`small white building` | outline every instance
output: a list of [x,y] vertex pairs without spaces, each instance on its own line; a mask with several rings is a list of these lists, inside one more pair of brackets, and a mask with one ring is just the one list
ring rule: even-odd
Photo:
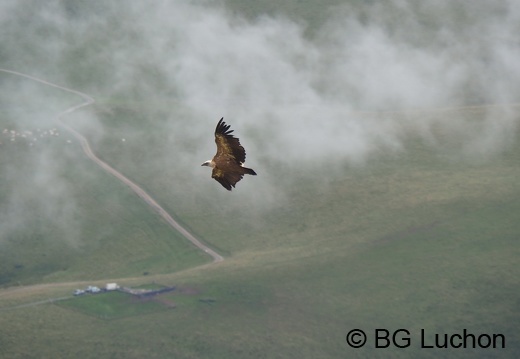
[[117,290],[119,287],[120,286],[116,283],[107,283],[106,286],[106,290],[108,291]]
[[101,290],[96,286],[89,286],[86,288],[86,292],[93,293],[99,293]]

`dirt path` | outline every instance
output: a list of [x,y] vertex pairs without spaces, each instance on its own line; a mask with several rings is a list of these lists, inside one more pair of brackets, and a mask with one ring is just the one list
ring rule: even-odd
[[82,92],[71,89],[22,73],[4,69],[0,69],[0,71],[29,79],[70,93],[76,94],[84,100],[82,103],[68,108],[57,115],[58,122],[66,129],[73,134],[80,143],[84,152],[89,158],[106,171],[118,179],[130,188],[142,199],[158,213],[168,224],[180,233],[193,244],[213,258],[213,262],[220,262],[225,259],[215,251],[204,244],[172,218],[170,214],[165,210],[147,193],[140,187],[118,171],[96,156],[86,138],[63,121],[62,117],[79,109],[90,105],[95,102],[94,98]]

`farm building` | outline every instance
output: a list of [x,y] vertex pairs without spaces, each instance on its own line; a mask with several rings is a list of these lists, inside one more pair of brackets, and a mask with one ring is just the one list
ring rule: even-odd
[[106,286],[106,290],[108,291],[115,290],[119,289],[119,285],[116,283],[107,283]]

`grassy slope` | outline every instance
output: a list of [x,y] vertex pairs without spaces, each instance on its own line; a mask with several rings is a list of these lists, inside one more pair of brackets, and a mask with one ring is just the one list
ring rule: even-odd
[[[232,209],[242,213],[243,218],[227,225],[227,229],[216,230],[217,224],[231,214],[208,210],[204,222],[184,219],[208,238],[211,231],[233,255],[216,266],[149,278],[165,284],[185,284],[200,288],[200,297],[213,297],[218,300],[213,306],[195,301],[165,312],[105,322],[51,305],[2,312],[2,350],[11,357],[21,357],[35,350],[49,356],[59,353],[124,357],[254,357],[387,357],[391,356],[438,357],[439,351],[418,350],[420,328],[430,333],[459,332],[466,327],[476,333],[503,333],[508,338],[506,351],[453,350],[452,357],[516,357],[520,349],[514,339],[518,329],[518,245],[520,198],[518,158],[520,153],[519,145],[491,161],[471,164],[463,162],[448,163],[417,143],[408,156],[349,171],[325,188],[316,187],[311,179],[302,178],[283,207],[262,215],[245,207]],[[351,350],[344,343],[345,332],[357,327],[369,330],[376,328],[406,328],[412,332],[412,347],[407,349]],[[1,299],[5,303],[29,300],[30,295],[8,290]],[[252,231],[248,223],[252,217],[270,226]],[[66,288],[56,287],[45,293],[64,293]],[[20,344],[29,340],[34,344],[30,349]],[[34,299],[42,298],[43,293],[35,290]],[[244,241],[243,232],[251,233]],[[139,279],[127,282],[139,284]]]
[[[329,184],[317,183],[309,173],[282,172],[282,177],[300,177],[286,192],[286,197],[268,211],[256,210],[254,202],[241,200],[219,191],[213,200],[198,192],[198,186],[185,187],[186,178],[174,173],[167,176],[151,163],[145,172],[132,166],[135,159],[153,158],[166,147],[160,133],[142,141],[159,140],[143,154],[141,144],[121,152],[107,141],[99,143],[101,155],[160,198],[161,202],[197,234],[228,254],[225,262],[212,266],[162,275],[152,275],[146,278],[165,284],[183,284],[200,288],[202,297],[214,297],[218,301],[212,306],[192,300],[165,312],[110,321],[103,321],[51,304],[0,312],[0,357],[69,357],[160,358],[164,357],[195,358],[407,357],[518,357],[520,349],[517,339],[520,320],[518,310],[518,277],[520,190],[518,182],[520,151],[518,144],[505,153],[484,162],[446,161],[411,138],[406,154],[399,158],[383,158],[367,167],[347,170],[333,177]],[[160,231],[147,210],[132,202],[118,209],[126,219],[116,231],[127,231],[124,239],[106,240],[105,247],[88,255],[66,272],[58,272],[46,280],[67,280],[99,278],[108,271],[111,277],[136,275],[140,277],[118,279],[125,284],[142,284],[141,265],[129,266],[128,256],[138,252],[147,257],[151,248],[171,256],[176,250],[168,248],[172,234]],[[507,336],[507,351],[417,350],[419,328],[434,332],[459,332],[464,328],[486,333],[501,332]],[[346,346],[344,338],[348,330],[359,327],[368,330],[375,328],[408,328],[412,333],[413,349],[352,350]],[[57,284],[53,286],[3,290],[0,294],[0,307],[67,295],[77,284]],[[122,201],[132,201],[131,195],[107,178],[99,183],[97,200],[101,201],[109,192]],[[157,246],[149,246],[150,236],[128,241],[126,237],[142,230],[142,218],[147,218],[144,233],[157,235]],[[252,16],[259,12],[258,2],[231,5]],[[112,265],[93,274],[84,275],[95,268],[92,263]],[[309,8],[290,1],[287,12]],[[90,229],[103,218],[93,210]],[[320,23],[319,19],[309,15],[308,24]],[[270,2],[266,0],[263,12],[269,13]],[[225,210],[216,203],[227,199]],[[179,269],[161,266],[163,271]]]
[[[77,96],[63,99],[69,101],[42,115],[42,121],[36,124],[24,123],[23,111],[18,117],[5,114],[0,120],[0,128],[14,129],[18,132],[43,130],[57,128],[61,136],[40,138],[33,146],[29,146],[30,141],[19,137],[13,143],[5,134],[0,138],[2,155],[0,159],[0,193],[2,216],[9,216],[18,213],[12,220],[20,220],[19,225],[1,229],[0,285],[6,286],[65,280],[96,279],[110,277],[141,275],[145,273],[167,273],[207,262],[211,259],[202,253],[160,219],[155,213],[128,188],[102,170],[85,157],[78,143],[67,143],[73,137],[52,120],[55,114],[78,101]],[[51,90],[55,97],[63,96],[63,91]],[[28,100],[18,108],[23,109],[32,104]],[[14,101],[6,105],[13,107]]]

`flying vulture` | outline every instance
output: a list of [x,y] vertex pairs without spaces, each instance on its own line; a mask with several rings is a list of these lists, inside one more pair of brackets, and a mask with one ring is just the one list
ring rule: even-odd
[[230,134],[234,131],[228,129],[231,127],[225,123],[222,117],[215,128],[215,140],[217,147],[217,152],[213,159],[203,163],[202,166],[208,166],[213,168],[212,173],[212,177],[228,190],[231,191],[235,184],[242,179],[244,174],[257,175],[253,169],[243,167],[246,155],[244,148],[240,144],[239,139]]

